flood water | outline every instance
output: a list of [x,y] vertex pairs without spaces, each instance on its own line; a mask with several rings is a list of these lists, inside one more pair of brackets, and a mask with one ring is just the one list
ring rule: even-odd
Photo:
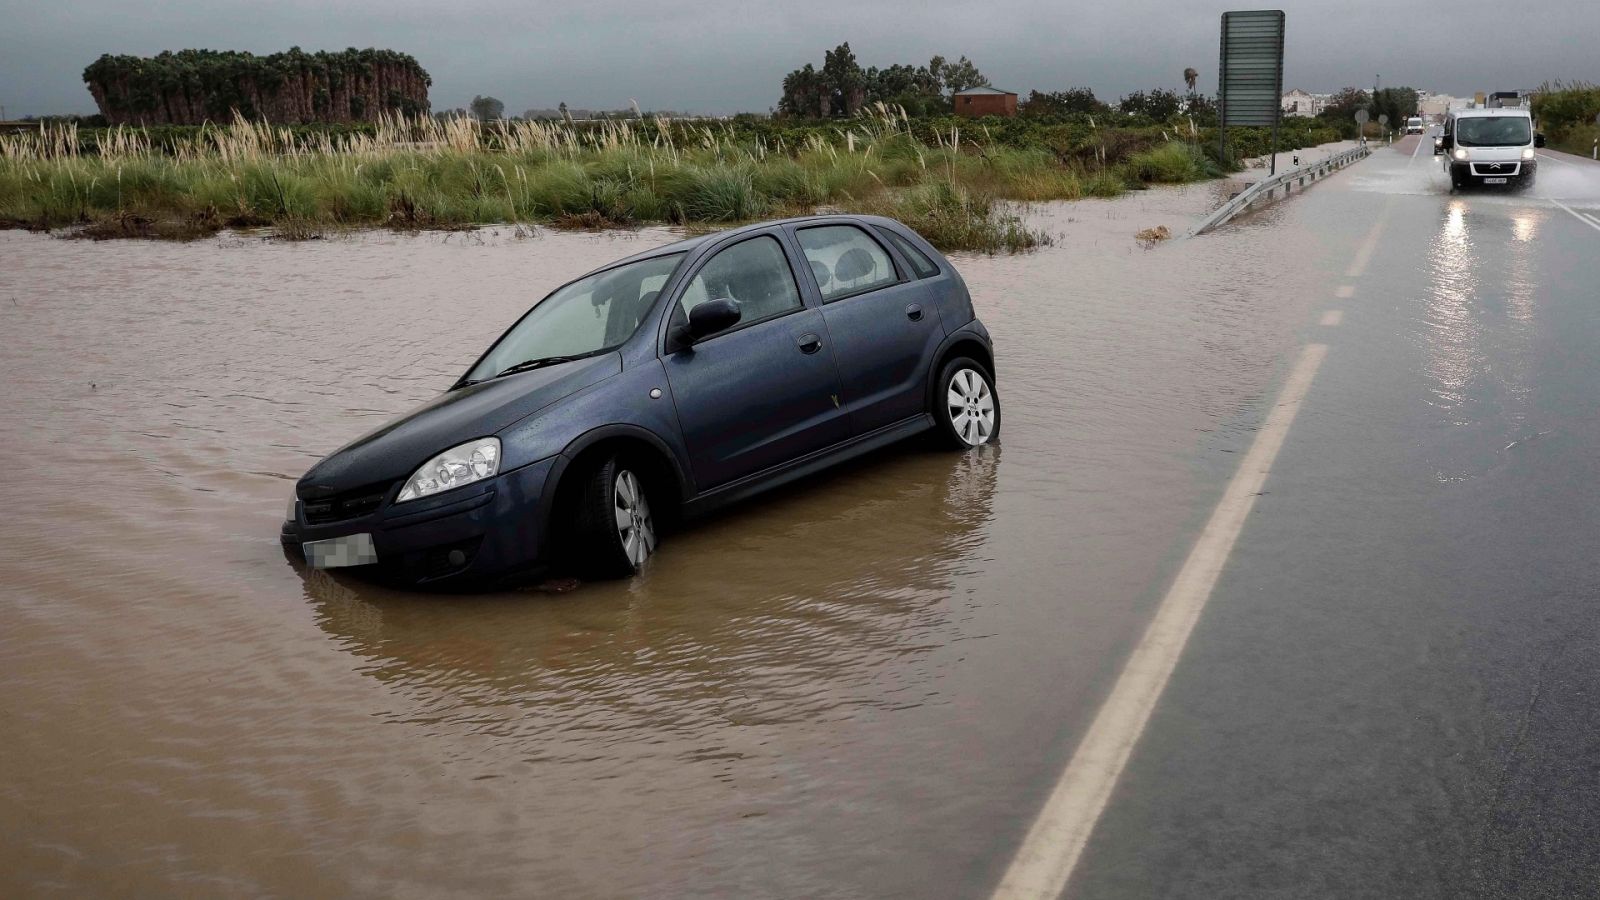
[[[670,539],[640,578],[570,591],[439,597],[391,592],[286,560],[276,537],[293,481],[322,454],[440,391],[535,298],[585,269],[676,237],[671,232],[388,235],[287,244],[239,234],[191,244],[77,241],[0,231],[0,478],[8,505],[0,537],[0,893],[161,895],[958,896],[981,894],[1000,872],[1227,477],[1308,318],[1308,300],[1293,279],[1318,273],[1318,247],[1290,221],[1142,251],[1132,233],[1162,223],[1179,233],[1216,200],[1217,185],[1035,208],[1029,215],[1058,236],[1057,246],[1020,257],[955,257],[995,338],[1005,418],[1001,444],[961,455],[903,446],[733,509]],[[1286,251],[1302,254],[1301,275],[1284,275]]]

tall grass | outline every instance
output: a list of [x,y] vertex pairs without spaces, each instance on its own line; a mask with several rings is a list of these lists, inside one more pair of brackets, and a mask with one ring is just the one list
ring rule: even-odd
[[85,153],[74,125],[0,138],[0,225],[45,229],[78,226],[93,236],[197,237],[225,227],[272,226],[290,237],[346,227],[450,228],[492,223],[541,222],[578,227],[609,227],[639,222],[726,223],[826,209],[881,213],[902,218],[944,249],[1017,250],[1042,240],[999,204],[1114,195],[1129,181],[1179,182],[1209,175],[1189,146],[1173,142],[1138,154],[1123,164],[1065,162],[1048,150],[1007,147],[955,125],[928,140],[916,137],[902,109],[880,105],[826,139],[813,131],[797,146],[742,135],[728,125],[624,120],[579,129],[562,123],[507,121],[485,128],[470,120],[385,117],[369,132],[310,135],[243,119],[158,145],[141,128],[105,131]]

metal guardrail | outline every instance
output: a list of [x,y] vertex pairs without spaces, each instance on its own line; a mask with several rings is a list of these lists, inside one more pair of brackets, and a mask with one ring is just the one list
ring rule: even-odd
[[1281,187],[1287,197],[1297,185],[1303,190],[1305,186],[1327,176],[1333,172],[1369,155],[1371,151],[1368,147],[1362,146],[1347,150],[1308,165],[1287,171],[1251,185],[1218,208],[1189,233],[1189,237],[1197,236],[1224,224],[1258,204],[1270,201]]

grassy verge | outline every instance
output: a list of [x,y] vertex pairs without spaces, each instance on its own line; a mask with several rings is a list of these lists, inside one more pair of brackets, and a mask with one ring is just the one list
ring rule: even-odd
[[599,228],[650,222],[722,224],[829,209],[882,214],[901,219],[944,249],[1015,251],[1038,245],[1046,236],[1028,229],[998,201],[1039,201],[1115,195],[1134,185],[1193,181],[1220,173],[1196,145],[1174,140],[1140,142],[1120,158],[1072,159],[1044,147],[1011,146],[989,139],[981,128],[920,135],[902,114],[883,109],[835,132],[831,139],[812,131],[798,144],[742,134],[732,127],[625,121],[584,128],[534,122],[505,122],[488,129],[467,121],[388,119],[370,132],[311,134],[242,121],[159,141],[140,129],[112,129],[96,135],[91,153],[71,128],[0,138],[0,226],[73,230],[86,236],[192,238],[230,227],[270,226],[289,239],[359,228],[427,229],[510,223]]

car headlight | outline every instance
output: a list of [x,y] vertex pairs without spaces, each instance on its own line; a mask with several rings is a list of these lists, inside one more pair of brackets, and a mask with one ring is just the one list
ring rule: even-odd
[[1454,158],[1458,160],[1466,160],[1468,157],[1468,151],[1463,148],[1457,148],[1454,152]]
[[497,473],[501,454],[501,441],[494,437],[486,437],[464,443],[439,454],[422,465],[405,484],[396,501],[398,503],[429,496],[491,477]]
[[288,503],[285,520],[291,522],[297,521],[297,506],[298,502],[297,493],[292,490]]
[[1535,153],[1534,149],[1530,147],[1531,148],[1524,148],[1522,152],[1522,159],[1527,160],[1535,159]]

